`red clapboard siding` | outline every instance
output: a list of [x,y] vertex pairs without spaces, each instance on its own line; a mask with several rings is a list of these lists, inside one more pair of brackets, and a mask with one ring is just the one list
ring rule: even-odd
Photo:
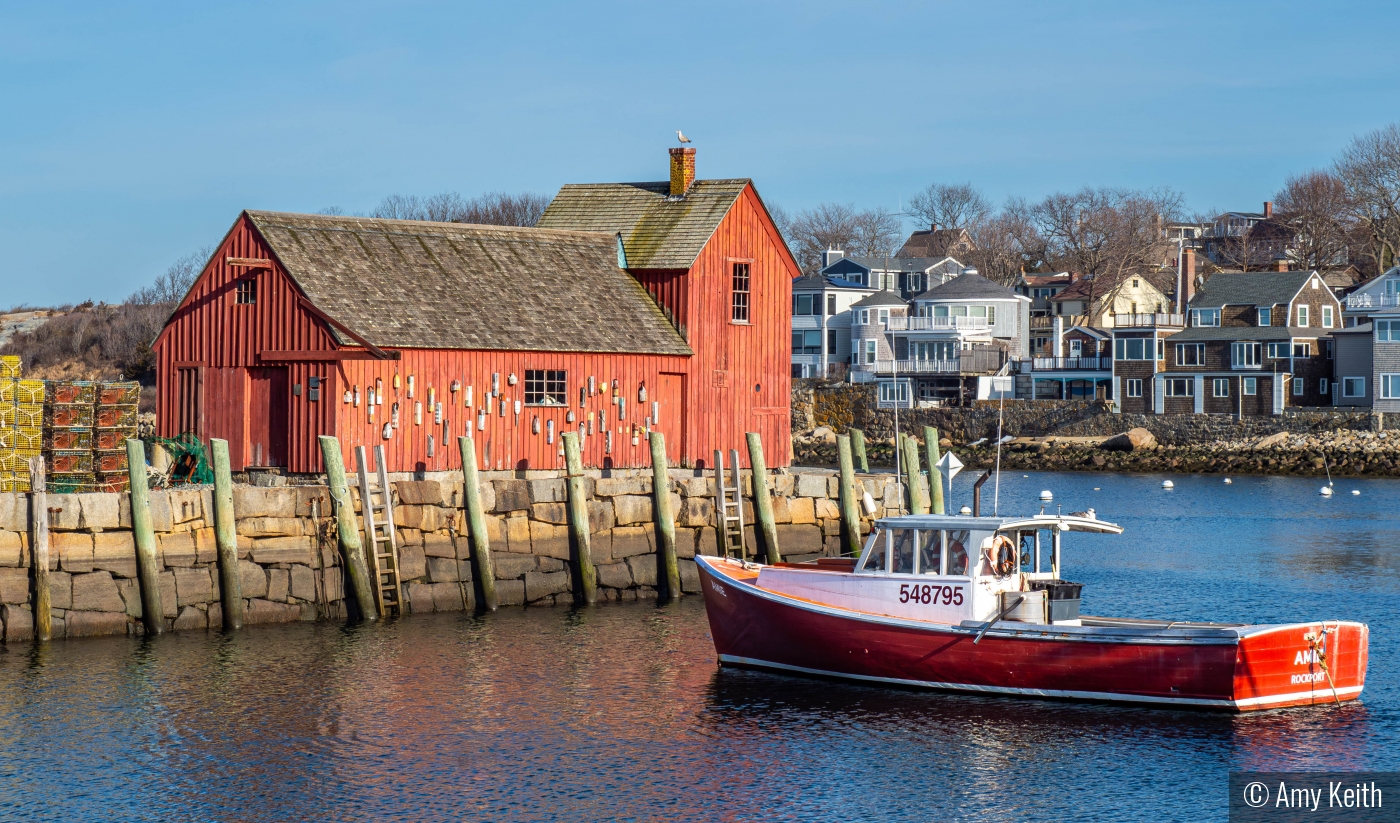
[[[748,466],[745,432],[760,432],[768,466],[787,466],[790,462],[790,411],[791,281],[801,273],[780,238],[751,184],[734,204],[689,271],[687,300],[690,331],[688,342],[696,354],[688,368],[693,397],[704,397],[703,403],[690,402],[687,449],[691,462],[710,466],[714,449],[738,449],[742,465]],[[732,265],[735,260],[751,260],[750,325],[731,324]]]

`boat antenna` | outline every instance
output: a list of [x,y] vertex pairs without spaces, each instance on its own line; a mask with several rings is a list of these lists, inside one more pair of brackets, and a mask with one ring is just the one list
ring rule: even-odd
[[994,488],[994,503],[993,512],[994,516],[998,514],[999,502],[999,492],[1000,464],[1002,447],[1005,391],[997,387],[997,378],[1004,377],[1003,372],[1009,371],[1009,359],[993,377],[993,389],[998,392],[999,402]]
[[[901,467],[903,460],[903,451],[900,433],[898,412],[900,401],[899,383],[897,370],[898,366],[897,356],[891,359],[892,367],[892,393],[894,405],[894,465],[897,488],[897,492],[899,496],[899,510],[902,512],[904,496]],[[891,355],[898,355],[893,350]]]

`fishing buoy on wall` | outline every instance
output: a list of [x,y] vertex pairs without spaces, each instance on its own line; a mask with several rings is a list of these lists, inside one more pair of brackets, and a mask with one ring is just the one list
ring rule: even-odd
[[385,440],[389,440],[392,438],[393,428],[390,424],[386,422],[383,427],[382,432],[382,438]]
[[868,490],[863,492],[862,503],[865,511],[868,516],[874,516],[877,509],[874,499]]

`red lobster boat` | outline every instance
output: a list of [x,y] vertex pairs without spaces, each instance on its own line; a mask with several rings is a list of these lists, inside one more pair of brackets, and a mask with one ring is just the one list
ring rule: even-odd
[[1335,620],[1277,625],[1255,625],[1079,616],[1080,585],[1061,579],[1061,535],[1067,532],[1122,533],[1121,527],[1095,518],[1092,511],[1079,515],[1039,515],[1028,518],[914,515],[880,519],[858,558],[822,558],[812,563],[762,565],[738,559],[697,556],[712,634],[721,664],[942,690],[1063,699],[1143,703],[1240,711],[1340,703],[1360,697],[1367,667],[1368,627],[1362,623]]

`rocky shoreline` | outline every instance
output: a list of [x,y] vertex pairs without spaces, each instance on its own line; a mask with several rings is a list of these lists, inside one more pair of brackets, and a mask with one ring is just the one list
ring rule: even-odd
[[[1135,444],[1123,442],[1128,433],[1111,438],[1095,437],[1016,438],[1002,446],[1001,465],[1003,469],[1050,471],[1154,472],[1303,476],[1366,477],[1400,477],[1400,432],[1375,432],[1342,430],[1320,434],[1280,433],[1260,438],[1212,441],[1185,445],[1159,445],[1144,430],[1134,429],[1147,435]],[[837,462],[835,435],[819,431],[794,437],[794,463],[803,466],[834,466]],[[996,458],[995,443],[957,444],[945,438],[940,442],[944,449],[952,449],[969,469],[993,468]],[[892,465],[893,450],[890,443],[867,443],[867,455],[872,468]]]

